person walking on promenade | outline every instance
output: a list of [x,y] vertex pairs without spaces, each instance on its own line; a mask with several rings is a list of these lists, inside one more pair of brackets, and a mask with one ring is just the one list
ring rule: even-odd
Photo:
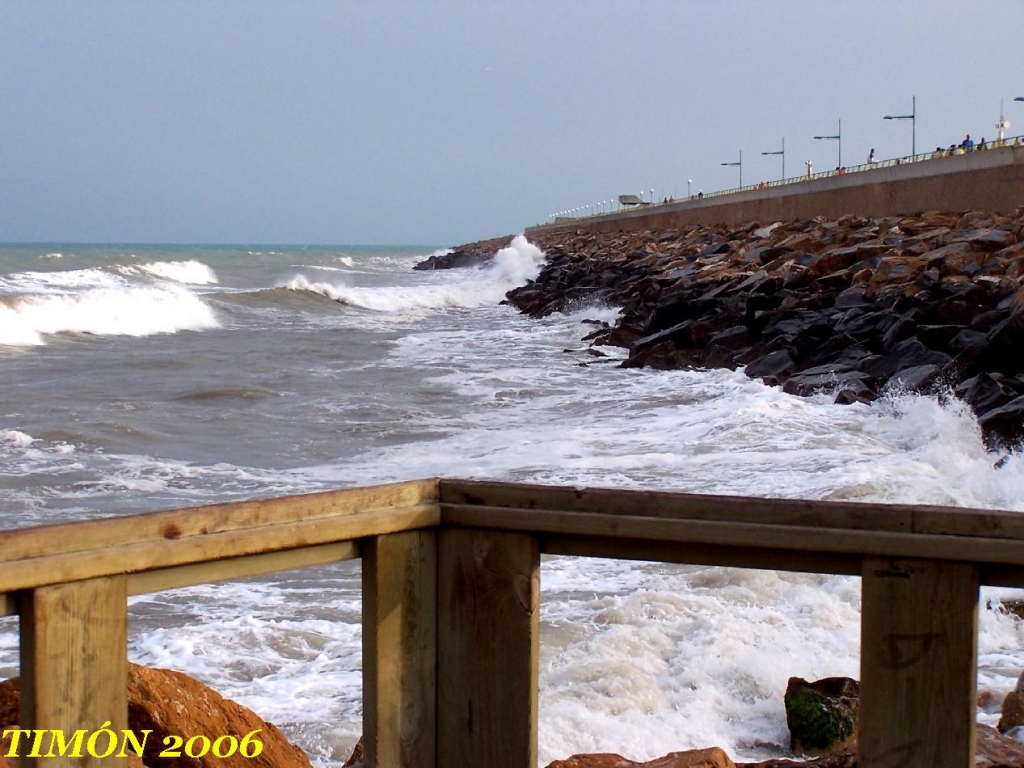
[[969,134],[967,134],[961,146],[964,148],[965,152],[969,152],[973,151],[974,143]]
[[867,160],[867,165],[871,165],[875,164],[875,150],[876,149],[872,148],[869,153]]

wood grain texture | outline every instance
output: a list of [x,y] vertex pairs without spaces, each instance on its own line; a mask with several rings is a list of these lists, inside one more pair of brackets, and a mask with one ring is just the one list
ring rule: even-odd
[[269,499],[264,499],[44,526],[0,532],[0,562],[54,555],[148,542],[173,541],[222,533],[360,514],[373,511],[434,504],[438,497],[437,480],[423,480]]
[[[116,733],[127,727],[127,588],[125,576],[74,582],[38,588],[22,595],[21,636],[21,656],[22,728],[63,729],[69,737],[76,730],[84,728],[91,734],[106,722]],[[109,761],[86,757],[73,760],[65,757],[45,760],[50,765],[98,766]]]
[[[546,508],[495,507],[441,502],[441,525],[461,525],[545,535],[604,537],[622,543],[620,555],[607,554],[612,557],[629,557],[627,543],[631,539],[769,549],[791,552],[795,561],[805,553],[830,553],[860,556],[887,556],[949,560],[984,564],[1019,565],[1024,562],[1024,539],[1002,538],[836,527],[822,509],[815,524],[763,523],[697,519],[665,514],[654,516]],[[789,500],[773,500],[783,509]]]
[[552,534],[539,536],[542,554],[626,559],[653,562],[779,570],[795,572],[847,575],[861,575],[861,556],[840,553],[794,552],[787,550],[707,544],[694,544],[657,540]]
[[363,560],[363,691],[364,765],[368,768],[436,768],[437,583],[437,537],[434,529],[399,533],[376,537],[365,542]]
[[862,577],[862,629],[859,751],[861,768],[968,768],[974,765],[975,738],[978,572],[972,565],[924,560],[869,558],[864,561]]
[[128,594],[133,595],[275,573],[355,559],[360,556],[359,544],[355,542],[341,542],[223,559],[132,573],[128,577]]
[[438,766],[485,766],[489,768],[535,768],[537,761],[537,715],[539,611],[539,546],[534,536],[472,529],[444,528],[439,533],[438,602]]
[[1017,512],[924,505],[888,504],[798,499],[782,499],[694,494],[672,492],[552,486],[503,482],[442,479],[439,486],[440,500],[443,504],[524,509],[542,509],[642,517],[737,522],[876,531],[913,532],[955,536],[962,535],[995,538],[1024,539],[1024,517]]
[[[181,566],[345,541],[399,531],[434,527],[440,515],[435,505],[425,504],[342,516],[195,535],[177,539],[151,540],[81,551],[0,562],[0,584],[7,590],[24,589],[42,585]],[[217,580],[234,577],[226,568]],[[244,566],[237,575],[244,575]],[[64,535],[73,536],[69,529]]]

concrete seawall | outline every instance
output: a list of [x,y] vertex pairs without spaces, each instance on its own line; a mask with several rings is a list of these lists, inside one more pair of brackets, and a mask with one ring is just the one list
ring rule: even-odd
[[662,229],[693,224],[713,225],[752,222],[766,223],[821,216],[834,218],[850,213],[873,217],[916,213],[932,210],[979,210],[1009,213],[1024,204],[1024,147],[1008,146],[960,155],[876,168],[760,189],[748,189],[732,194],[658,205],[526,228],[526,236],[562,230],[612,231],[646,229]]

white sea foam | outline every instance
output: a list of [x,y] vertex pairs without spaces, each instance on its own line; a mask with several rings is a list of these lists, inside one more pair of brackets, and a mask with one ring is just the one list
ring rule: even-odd
[[43,336],[61,333],[140,336],[189,330],[200,330],[218,327],[218,322],[213,312],[200,298],[183,287],[170,286],[101,288],[74,294],[29,296],[0,303],[0,344],[26,346],[43,344]]
[[216,273],[208,265],[195,260],[166,262],[162,261],[148,263],[140,266],[139,269],[152,275],[184,284],[203,285],[215,284],[219,282]]
[[5,430],[0,433],[0,441],[14,447],[26,447],[32,444],[34,440],[31,436],[23,432],[16,430]]
[[0,279],[0,292],[16,295],[27,294],[60,294],[94,288],[113,288],[125,285],[125,281],[121,276],[100,268],[57,271],[33,271],[10,274]]
[[493,305],[500,301],[511,288],[521,285],[538,274],[544,257],[542,252],[520,235],[507,247],[498,252],[492,263],[482,269],[459,271],[460,280],[423,285],[375,287],[358,287],[342,283],[314,282],[301,275],[295,277],[284,286],[292,290],[313,292],[347,305],[380,312],[398,313],[414,310],[434,310],[454,308],[470,309]]

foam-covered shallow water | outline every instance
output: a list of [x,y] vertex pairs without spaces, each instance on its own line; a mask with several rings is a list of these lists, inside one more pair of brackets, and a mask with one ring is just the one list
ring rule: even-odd
[[[930,503],[1020,510],[1024,505],[1024,464],[1016,454],[1003,463],[984,449],[975,419],[960,405],[907,395],[865,406],[836,407],[828,396],[798,399],[732,371],[666,372],[617,369],[618,350],[595,358],[580,341],[594,321],[614,319],[616,308],[593,307],[536,321],[499,304],[504,292],[535,274],[543,255],[521,240],[486,268],[445,272],[410,271],[429,249],[244,247],[0,246],[0,492],[5,528],[413,478],[448,476],[782,497]],[[781,698],[788,676],[857,675],[859,644],[859,582],[853,578],[556,557],[542,565],[541,764],[580,751],[617,751],[639,760],[690,747],[720,745],[737,757],[763,757],[783,751],[788,739]],[[132,598],[130,650],[133,660],[187,671],[282,726],[321,766],[340,765],[360,732],[360,603],[358,562]],[[1000,692],[1012,688],[1024,662],[1020,621],[994,606],[1012,590],[985,590],[981,617],[979,686]],[[17,637],[8,621],[0,637],[0,672],[17,673]]]

